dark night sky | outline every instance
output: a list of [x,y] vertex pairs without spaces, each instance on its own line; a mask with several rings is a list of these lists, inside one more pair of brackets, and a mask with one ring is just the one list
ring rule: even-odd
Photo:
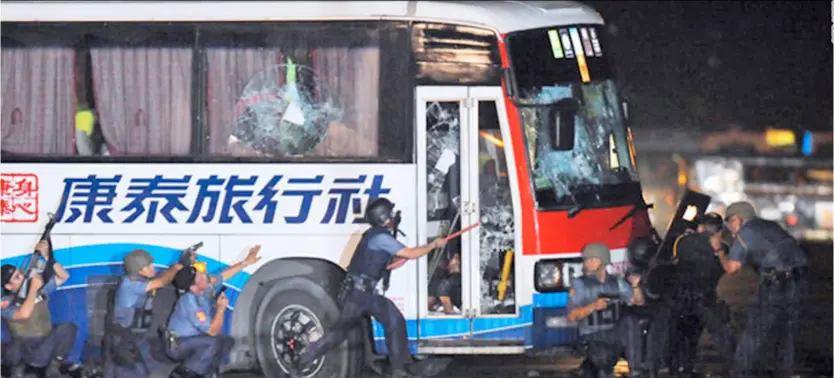
[[768,126],[806,128],[831,131],[832,127],[832,57],[831,2],[825,1],[771,2],[767,1],[587,1],[605,17],[612,35],[609,45],[625,93],[631,102],[632,123],[635,127],[668,128],[697,127],[705,130],[723,128],[732,122],[748,128],[760,129]]

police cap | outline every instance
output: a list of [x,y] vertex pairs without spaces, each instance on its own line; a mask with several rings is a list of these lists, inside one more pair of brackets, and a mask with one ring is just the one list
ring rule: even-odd
[[725,220],[729,220],[732,216],[737,216],[743,219],[748,220],[756,217],[756,211],[754,207],[749,202],[741,201],[730,204],[727,208],[725,214]]
[[0,267],[0,282],[3,288],[2,289],[3,293],[6,293],[5,285],[9,282],[12,276],[17,269],[15,266],[9,264],[5,264]]
[[385,198],[378,198],[369,203],[366,209],[365,216],[366,220],[374,227],[383,227],[390,220],[392,220],[393,216],[394,203]]
[[141,270],[153,263],[153,257],[145,250],[138,249],[131,252],[125,256],[124,261],[124,265],[126,273],[130,276],[137,276]]
[[197,270],[193,267],[185,267],[177,272],[173,278],[172,282],[175,288],[182,291],[187,291],[193,284],[197,274]]

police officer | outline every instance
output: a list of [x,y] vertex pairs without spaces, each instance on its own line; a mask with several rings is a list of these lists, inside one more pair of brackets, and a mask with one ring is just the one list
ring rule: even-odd
[[372,227],[362,235],[347,270],[347,274],[342,286],[342,309],[338,320],[324,337],[303,348],[295,371],[290,372],[297,377],[314,361],[345,340],[348,331],[359,323],[365,316],[370,315],[382,324],[385,331],[385,339],[394,376],[421,375],[433,375],[439,373],[440,364],[424,363],[412,363],[408,343],[405,319],[391,300],[377,293],[375,289],[392,255],[402,259],[416,259],[426,255],[433,249],[442,247],[447,243],[443,238],[439,238],[424,246],[410,248],[403,245],[392,235],[394,212],[394,204],[387,199],[382,198],[371,201],[366,210],[365,217]]
[[176,273],[183,269],[183,264],[177,262],[157,277],[153,258],[147,251],[139,249],[131,252],[124,257],[125,274],[119,282],[114,298],[112,323],[108,327],[105,376],[109,378],[148,377],[158,364],[152,356],[147,338],[158,336],[148,333],[152,320],[153,302],[155,291],[171,283]]
[[[582,251],[585,275],[572,282],[573,286],[569,291],[568,320],[574,322],[578,321],[580,338],[586,357],[579,372],[586,377],[610,377],[613,373],[613,369],[620,357],[625,356],[628,361],[637,361],[640,357],[638,353],[640,349],[638,328],[633,317],[623,317],[621,313],[625,306],[641,306],[646,302],[640,286],[640,276],[635,274],[629,276],[627,280],[607,273],[606,268],[610,261],[610,249],[603,243],[592,243],[584,247]],[[636,371],[632,376],[640,375]]]
[[671,338],[671,362],[670,371],[673,376],[686,377],[692,376],[699,338],[705,325],[708,328],[719,349],[720,354],[729,360],[732,353],[732,332],[728,319],[723,318],[726,313],[717,302],[716,288],[720,279],[724,272],[717,257],[718,250],[722,247],[721,241],[723,221],[719,214],[709,213],[700,218],[695,232],[687,232],[678,237],[673,244],[674,269],[669,300],[675,313],[670,326]]
[[221,334],[225,312],[229,302],[225,294],[221,292],[215,297],[216,290],[226,281],[245,268],[258,262],[260,245],[251,248],[245,259],[210,277],[205,273],[205,263],[196,263],[177,272],[173,281],[175,287],[184,292],[178,300],[167,327],[172,339],[167,353],[170,358],[182,362],[171,374],[171,378],[187,378],[200,377],[216,374],[222,361],[234,345],[234,340],[229,336]]
[[53,325],[48,305],[48,296],[70,278],[69,273],[53,258],[48,241],[40,241],[36,247],[37,253],[46,260],[42,275],[32,275],[23,302],[16,301],[18,292],[24,284],[25,278],[22,273],[12,265],[3,265],[0,269],[0,277],[2,281],[2,298],[0,302],[2,309],[2,318],[6,321],[13,341],[4,349],[4,363],[12,366],[12,377],[22,377],[27,373],[42,377],[66,374],[76,377],[81,377],[80,365],[70,365],[63,360],[73,350],[78,328],[72,323],[58,323]]
[[[784,339],[778,344],[778,369],[777,376],[784,377],[792,376],[794,369],[794,346],[798,328],[798,319],[802,295],[808,290],[807,271],[808,259],[806,254],[799,246],[796,240],[776,223],[758,218],[752,205],[747,202],[736,202],[726,208],[725,219],[727,226],[735,238],[728,255],[720,251],[718,255],[725,272],[732,274],[737,273],[745,262],[749,264],[758,272],[760,280],[757,298],[748,310],[748,320],[745,328],[739,339],[734,358],[733,377],[744,377],[753,374],[754,360],[767,335],[773,330],[784,331]],[[787,319],[787,324],[780,326],[776,325],[777,319]]]

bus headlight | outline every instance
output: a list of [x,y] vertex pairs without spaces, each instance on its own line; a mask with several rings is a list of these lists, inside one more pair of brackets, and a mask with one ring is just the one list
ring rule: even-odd
[[534,272],[535,276],[534,283],[535,289],[539,292],[564,292],[569,290],[572,285],[571,281],[579,277],[583,274],[583,264],[581,258],[570,258],[566,259],[540,260],[534,265]]
[[536,277],[535,282],[536,291],[551,291],[563,287],[562,264],[554,261],[538,261],[535,266],[535,273]]

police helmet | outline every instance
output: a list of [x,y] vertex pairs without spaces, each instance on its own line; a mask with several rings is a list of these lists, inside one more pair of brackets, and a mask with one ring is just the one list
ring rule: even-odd
[[130,276],[137,276],[141,270],[153,263],[153,257],[145,250],[138,249],[131,252],[125,256],[124,261],[124,265],[126,273]]
[[600,243],[592,243],[585,246],[582,250],[582,255],[583,259],[597,258],[601,261],[603,266],[607,266],[610,262],[610,250],[606,244]]
[[393,215],[394,203],[385,198],[378,198],[368,204],[365,214],[365,217],[370,224],[374,227],[381,227],[385,226],[387,222],[393,219]]
[[12,276],[17,269],[14,265],[6,264],[0,266],[0,282],[2,285],[2,294],[8,294],[8,290],[5,287],[9,282]]
[[630,264],[635,267],[644,269],[648,267],[650,261],[657,251],[658,246],[652,239],[640,237],[633,240],[629,245],[627,251]]
[[704,226],[707,232],[713,234],[721,232],[724,224],[721,215],[711,212],[700,217],[696,220],[698,224]]
[[175,288],[181,291],[188,291],[193,284],[195,280],[197,273],[197,269],[191,266],[182,269],[176,273],[172,281]]

